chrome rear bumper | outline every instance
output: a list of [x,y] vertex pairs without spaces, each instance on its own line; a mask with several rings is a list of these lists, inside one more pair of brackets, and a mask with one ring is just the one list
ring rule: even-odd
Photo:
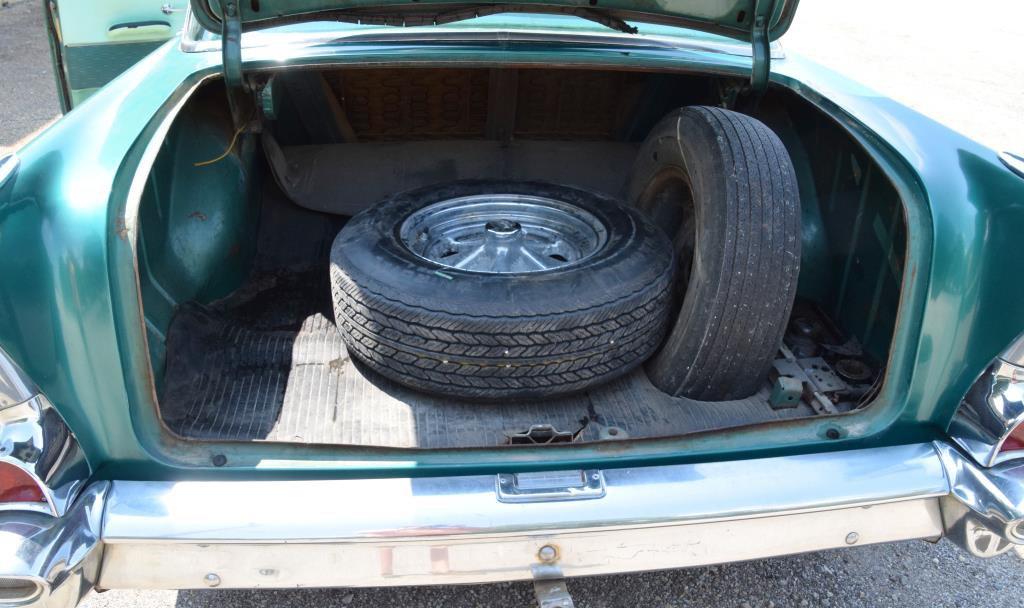
[[[43,588],[36,605],[72,606],[89,581],[102,588],[263,588],[307,586],[378,586],[491,582],[557,576],[580,576],[693,566],[908,539],[937,539],[946,534],[976,555],[994,555],[1024,541],[1024,466],[980,470],[947,444],[939,443],[731,462],[608,470],[603,473],[603,491],[590,500],[499,502],[497,476],[442,478],[326,481],[176,482],[116,482],[93,485],[64,518],[50,521],[51,534],[18,535],[25,524],[6,514],[0,522],[0,576],[33,577]],[[19,560],[29,545],[50,559]]]

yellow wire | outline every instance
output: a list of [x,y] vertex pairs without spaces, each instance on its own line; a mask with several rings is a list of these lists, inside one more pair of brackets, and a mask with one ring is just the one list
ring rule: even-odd
[[240,133],[244,130],[245,126],[244,125],[236,130],[228,147],[222,154],[215,158],[205,161],[192,163],[194,167],[199,167],[211,165],[222,160],[228,156],[235,146]]

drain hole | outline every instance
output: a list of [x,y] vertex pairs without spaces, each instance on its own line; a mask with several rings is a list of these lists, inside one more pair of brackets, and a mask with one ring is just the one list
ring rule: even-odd
[[458,252],[457,251],[452,249],[448,249],[438,257],[443,258],[445,258],[450,257],[457,254]]
[[560,254],[552,254],[548,256],[556,261],[563,262],[567,262],[568,260],[566,257]]

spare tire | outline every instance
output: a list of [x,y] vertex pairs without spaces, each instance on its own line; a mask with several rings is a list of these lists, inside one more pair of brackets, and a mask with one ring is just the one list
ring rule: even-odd
[[337,236],[331,250],[331,280],[336,321],[351,354],[381,375],[413,388],[454,397],[482,400],[537,398],[578,391],[609,380],[637,367],[658,348],[668,324],[674,255],[667,237],[635,210],[594,194],[551,184],[478,181],[431,187],[396,195],[353,217]]
[[687,107],[669,114],[652,129],[638,154],[627,199],[672,236],[679,266],[676,296],[682,306],[662,350],[650,360],[646,368],[653,384],[666,393],[707,401],[743,398],[755,393],[762,384],[780,345],[794,301],[799,271],[801,235],[800,206],[794,167],[781,141],[766,125],[749,116],[715,107]]

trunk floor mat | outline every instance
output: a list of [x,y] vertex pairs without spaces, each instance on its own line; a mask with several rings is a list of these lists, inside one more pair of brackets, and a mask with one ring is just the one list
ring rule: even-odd
[[189,303],[179,308],[168,332],[166,369],[160,402],[163,419],[172,431],[185,438],[246,440],[416,448],[487,447],[509,443],[509,435],[526,432],[532,425],[550,425],[559,431],[574,433],[577,442],[613,438],[661,437],[815,415],[803,401],[793,409],[774,410],[768,406],[768,384],[756,396],[743,400],[710,403],[671,397],[656,389],[641,370],[581,394],[545,400],[491,404],[469,403],[421,393],[391,382],[349,358],[323,294],[330,294],[320,277],[322,273],[261,278],[223,302],[207,307]]

